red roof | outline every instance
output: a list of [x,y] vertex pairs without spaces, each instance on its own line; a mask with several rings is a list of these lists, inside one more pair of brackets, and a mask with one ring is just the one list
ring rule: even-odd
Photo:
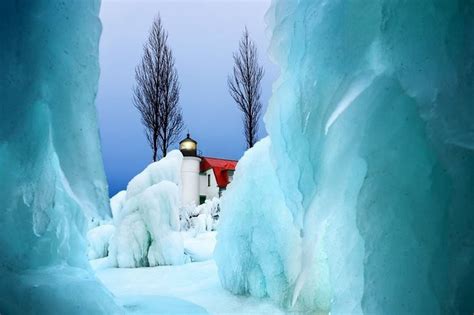
[[201,157],[200,170],[202,172],[206,171],[212,168],[216,178],[217,183],[220,188],[226,188],[229,182],[228,171],[234,171],[238,162],[234,160],[229,160],[217,158],[205,157]]

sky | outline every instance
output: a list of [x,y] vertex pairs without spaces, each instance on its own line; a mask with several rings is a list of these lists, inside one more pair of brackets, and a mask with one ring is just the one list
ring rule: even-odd
[[[231,73],[233,64],[232,55],[237,48],[243,30],[246,25],[251,37],[257,45],[260,62],[266,71],[262,83],[262,101],[265,111],[271,92],[271,87],[278,74],[278,68],[268,58],[268,48],[270,40],[266,27],[264,16],[270,4],[270,0],[242,0],[238,1],[226,0],[194,0],[164,1],[103,0],[100,15],[103,28],[100,45],[100,62],[101,72],[96,103],[97,103],[104,164],[111,196],[125,188],[130,179],[141,171],[151,162],[152,154],[145,137],[139,114],[132,104],[132,88],[134,84],[134,70],[142,55],[142,47],[147,38],[150,27],[155,16],[159,13],[169,36],[168,43],[173,51],[181,86],[180,100],[185,124],[183,139],[187,130],[198,143],[198,149],[206,156],[234,159],[239,159],[246,149],[242,126],[241,114],[228,92],[227,85],[227,76]],[[260,138],[265,136],[265,130],[262,122],[260,128]],[[178,148],[176,143],[172,148]]]

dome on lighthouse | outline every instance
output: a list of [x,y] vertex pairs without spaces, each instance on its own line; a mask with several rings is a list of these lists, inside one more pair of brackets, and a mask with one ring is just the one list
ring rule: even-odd
[[179,146],[180,150],[184,157],[185,156],[197,156],[197,142],[193,139],[191,138],[189,133],[187,133],[187,137],[184,139],[180,141]]

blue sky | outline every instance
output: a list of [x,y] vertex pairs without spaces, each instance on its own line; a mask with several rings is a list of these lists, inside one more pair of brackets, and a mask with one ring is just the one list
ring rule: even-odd
[[[260,60],[266,71],[262,84],[263,103],[266,108],[271,92],[271,86],[278,73],[278,68],[269,60],[267,52],[270,38],[266,30],[264,15],[270,4],[269,0],[213,1],[197,0],[161,1],[103,0],[100,14],[103,26],[100,48],[100,60],[101,72],[97,102],[104,163],[111,195],[125,188],[128,181],[151,162],[151,152],[145,139],[139,115],[132,103],[132,87],[134,83],[134,70],[141,57],[143,44],[146,40],[150,26],[155,15],[159,13],[169,34],[169,43],[174,52],[181,85],[180,103],[182,107],[186,128],[197,141],[203,155],[226,158],[239,159],[245,150],[245,141],[242,131],[241,115],[228,93],[226,79],[232,68],[232,54],[237,48],[243,30],[246,25],[258,47]],[[260,136],[265,136],[264,127],[261,123]]]

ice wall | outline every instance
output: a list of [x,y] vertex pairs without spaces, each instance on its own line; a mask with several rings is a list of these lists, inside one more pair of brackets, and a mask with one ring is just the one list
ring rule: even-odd
[[86,253],[85,231],[90,219],[108,215],[109,210],[106,185],[101,158],[94,102],[99,74],[98,59],[98,45],[101,26],[98,18],[99,1],[23,1],[19,0],[0,2],[0,163],[0,283],[0,313],[5,314],[108,314],[120,312],[109,293],[97,282],[89,269]]
[[[274,94],[264,119],[271,142],[266,163],[269,168],[258,182],[254,175],[262,170],[262,144],[246,153],[246,162],[240,162],[233,182],[222,200],[222,223],[218,236],[216,255],[221,281],[225,287],[236,293],[270,297],[283,306],[306,310],[324,309],[324,303],[315,303],[320,297],[311,282],[319,283],[328,296],[331,313],[404,314],[472,313],[474,306],[474,108],[473,68],[474,60],[474,6],[468,1],[308,1],[274,1],[267,17],[273,32],[271,49],[274,60],[281,66],[281,76],[274,86]],[[329,271],[329,281],[324,289],[326,278],[313,276],[326,267]],[[276,234],[285,235],[290,245],[278,240],[268,242]],[[286,294],[277,295],[271,292],[282,285]],[[283,213],[288,218],[283,226],[278,217]],[[260,219],[265,216],[260,225],[246,224]],[[272,284],[274,274],[283,280]],[[281,200],[276,208],[269,200]],[[289,246],[295,249],[289,253],[283,250]],[[279,232],[269,232],[274,227],[280,227]],[[253,193],[244,194],[250,185]],[[238,256],[236,263],[228,262]]]
[[[248,294],[258,297],[270,297],[283,307],[289,307],[292,301],[292,289],[301,269],[300,263],[303,253],[299,227],[293,223],[293,215],[285,202],[285,194],[280,185],[272,161],[270,153],[271,140],[267,137],[259,142],[240,159],[232,182],[222,197],[222,215],[218,224],[217,245],[214,255],[219,268],[219,275],[223,286],[235,294],[243,295]],[[304,302],[294,306],[293,310],[303,311],[313,310],[324,311],[329,309],[328,276],[324,253],[315,262],[321,268],[312,268],[306,275],[305,289],[299,300]]]

